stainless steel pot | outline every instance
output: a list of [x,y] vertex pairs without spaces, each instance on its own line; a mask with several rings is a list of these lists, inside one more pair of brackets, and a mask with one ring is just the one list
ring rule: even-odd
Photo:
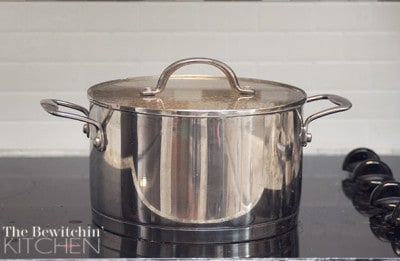
[[[51,114],[84,122],[84,131],[91,140],[90,167],[91,197],[94,221],[112,232],[151,240],[173,242],[210,242],[210,236],[218,242],[235,242],[263,238],[288,231],[296,224],[301,188],[302,147],[312,140],[308,129],[309,123],[320,117],[350,109],[351,104],[347,99],[334,95],[327,94],[308,97],[302,89],[276,82],[237,77],[230,67],[220,61],[204,58],[191,58],[175,62],[165,69],[159,77],[139,77],[102,83],[91,87],[88,91],[90,110],[65,101],[47,99],[40,102],[43,108]],[[226,77],[206,76],[171,76],[178,68],[190,64],[207,64],[218,67]],[[303,120],[302,107],[305,103],[328,98],[336,106],[314,114]],[[83,115],[61,111],[61,106],[80,111]]]

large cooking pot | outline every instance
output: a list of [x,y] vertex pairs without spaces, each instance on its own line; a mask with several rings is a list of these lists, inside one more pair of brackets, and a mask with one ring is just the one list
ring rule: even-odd
[[[43,108],[51,114],[84,122],[84,131],[91,140],[90,165],[91,200],[94,222],[112,232],[124,235],[165,242],[236,242],[264,238],[289,231],[296,225],[301,189],[302,149],[312,139],[308,129],[309,123],[320,117],[349,109],[352,105],[347,99],[334,95],[320,95],[309,97],[301,89],[281,83],[247,78],[238,78],[229,66],[219,61],[205,58],[191,58],[175,62],[165,69],[159,77],[140,77],[110,81],[92,86],[88,91],[90,109],[60,100],[47,99],[40,101]],[[208,64],[216,67],[224,73],[226,77],[206,76],[171,76],[178,68],[190,64]],[[305,103],[328,98],[336,106],[314,114],[303,120],[302,108]],[[61,106],[80,111],[83,115],[60,110]]]

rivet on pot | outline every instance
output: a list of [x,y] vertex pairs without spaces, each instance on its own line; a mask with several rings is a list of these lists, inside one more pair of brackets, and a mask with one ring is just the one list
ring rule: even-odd
[[93,141],[93,145],[96,147],[100,147],[101,143],[101,138],[100,137],[96,137]]
[[86,122],[83,126],[83,133],[86,134],[87,137],[89,137],[89,126]]
[[311,133],[307,133],[306,136],[306,142],[311,142],[312,140],[312,134]]

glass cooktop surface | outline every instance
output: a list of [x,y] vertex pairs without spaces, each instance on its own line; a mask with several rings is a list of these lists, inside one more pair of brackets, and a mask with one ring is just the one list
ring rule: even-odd
[[[369,197],[364,197],[363,193],[355,192],[349,173],[342,170],[343,156],[305,156],[303,160],[303,170],[302,193],[298,224],[295,229],[285,234],[256,241],[216,244],[177,244],[161,242],[152,242],[113,234],[106,231],[92,223],[90,202],[89,159],[84,157],[48,158],[0,158],[0,258],[73,258],[92,257],[96,258],[133,257],[181,257],[300,257],[364,257],[397,257],[396,253],[400,252],[400,237],[398,237],[399,219],[393,219],[389,214],[376,211],[369,206]],[[394,179],[400,180],[400,157],[381,157],[392,170]],[[396,201],[397,194],[389,200]]]

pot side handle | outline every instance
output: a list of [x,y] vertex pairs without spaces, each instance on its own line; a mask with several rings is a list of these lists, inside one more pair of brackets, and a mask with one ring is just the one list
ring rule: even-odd
[[301,141],[303,146],[306,146],[308,142],[311,142],[313,136],[308,131],[308,127],[311,122],[321,117],[340,112],[348,110],[352,107],[352,103],[347,99],[343,97],[337,95],[329,94],[322,94],[308,97],[307,102],[311,102],[319,100],[328,100],[337,106],[332,107],[321,111],[311,115],[305,120],[302,128],[301,135]]
[[[89,137],[89,128],[88,124],[93,125],[96,129],[97,134],[93,141],[93,145],[100,151],[104,151],[105,147],[104,131],[101,124],[89,118],[89,111],[85,108],[76,104],[69,102],[60,100],[52,99],[44,99],[40,101],[40,103],[44,110],[50,114],[54,115],[54,116],[66,118],[84,122],[86,123],[83,128],[83,132]],[[84,116],[75,113],[62,111],[60,110],[59,106],[61,106],[75,110],[80,111]]]

